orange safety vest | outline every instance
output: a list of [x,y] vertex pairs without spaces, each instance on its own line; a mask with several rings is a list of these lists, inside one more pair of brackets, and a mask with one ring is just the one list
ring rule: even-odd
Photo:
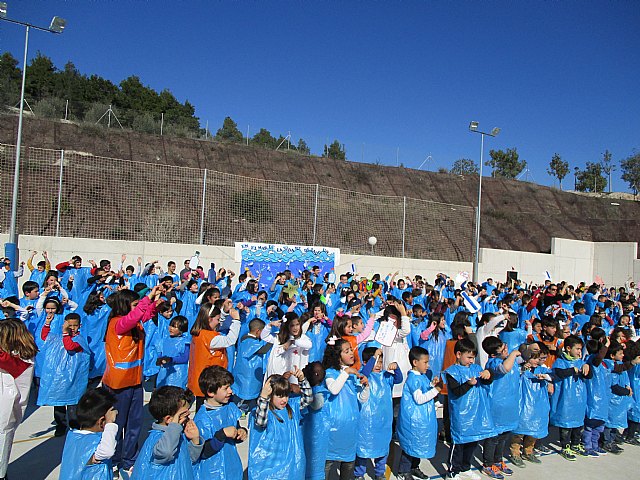
[[[445,373],[445,370],[455,363],[456,363],[456,357],[454,349],[456,344],[458,340],[448,339],[445,345],[445,352],[443,358],[443,364],[441,376],[444,377]],[[444,396],[448,394],[447,386],[445,382],[441,391]]]
[[354,355],[355,361],[352,367],[359,371],[361,367],[361,361],[359,355],[357,340],[356,336],[352,335],[345,335],[341,338],[346,341],[351,345]]
[[198,383],[199,377],[203,370],[208,367],[217,365],[226,369],[228,366],[228,361],[226,348],[217,349],[212,353],[210,349],[211,340],[220,334],[216,331],[206,330],[201,330],[197,336],[193,336],[191,342],[187,385],[189,390],[196,396],[202,397],[204,394],[201,390]]
[[105,338],[106,366],[102,381],[104,384],[113,389],[120,389],[140,385],[142,384],[143,370],[144,345],[145,331],[140,321],[134,328],[139,331],[139,340],[135,341],[132,337],[131,331],[119,336],[115,330],[116,324],[120,317],[113,317],[108,324]]

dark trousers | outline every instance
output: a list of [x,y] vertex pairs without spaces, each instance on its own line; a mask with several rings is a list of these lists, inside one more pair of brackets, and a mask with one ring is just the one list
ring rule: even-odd
[[141,384],[136,386],[115,390],[105,386],[116,396],[116,403],[114,407],[118,412],[116,418],[116,424],[118,425],[117,446],[112,461],[113,465],[121,469],[129,469],[134,465],[138,452],[138,442],[142,427],[143,411],[143,389]]
[[414,457],[408,454],[403,450],[400,458],[398,470],[399,474],[403,473],[407,473],[414,469],[419,468],[420,463],[421,459],[417,457]]
[[475,450],[479,442],[478,441],[461,444],[452,444],[450,449],[449,460],[449,472],[451,476],[455,476],[456,474],[470,470],[471,466],[471,462]]
[[559,439],[561,447],[564,448],[568,446],[577,446],[580,444],[582,433],[582,427],[568,428],[559,427]]
[[484,440],[483,447],[483,466],[489,466],[502,462],[507,443],[511,432],[504,432],[500,434]]
[[633,439],[636,434],[640,433],[640,423],[630,420],[628,420],[628,427],[624,432],[624,434],[627,439]]
[[339,480],[353,480],[354,476],[355,460],[350,462],[343,462],[336,460],[327,460],[325,463],[325,479],[329,479],[333,471],[339,470]]
[[243,413],[248,414],[257,406],[257,398],[248,400],[242,399],[236,395],[233,395],[232,400],[231,400]]
[[443,401],[442,399],[443,409],[443,424],[445,441],[452,443],[451,435],[450,422],[450,412],[449,408],[448,395],[443,395]]
[[70,426],[73,428],[75,428],[77,424],[75,423],[76,417],[76,405],[69,405],[65,406],[53,406],[54,414],[54,422],[57,428],[61,428]]

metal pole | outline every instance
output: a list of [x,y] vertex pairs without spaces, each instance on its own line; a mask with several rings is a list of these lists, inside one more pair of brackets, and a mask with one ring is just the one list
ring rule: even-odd
[[65,111],[65,122],[68,118],[68,109],[69,101],[67,98],[66,102]]
[[406,196],[404,196],[403,199],[403,216],[402,237],[402,258],[406,257],[405,256],[405,252],[406,224]]
[[480,166],[479,175],[478,198],[478,204],[476,209],[475,244],[475,250],[473,270],[473,280],[474,284],[478,282],[479,272],[480,227],[481,211],[482,180],[483,156],[484,138],[484,134],[481,134],[481,145]]
[[315,194],[314,211],[313,235],[313,246],[316,246],[317,224],[318,209],[319,193],[319,184],[316,184]]
[[248,125],[247,128],[246,144],[248,147],[249,143],[249,133],[250,133],[249,131],[250,125]]
[[160,131],[160,135],[163,136],[163,126],[164,118],[164,114],[165,113],[161,112],[161,120]]
[[10,258],[12,268],[17,270],[17,215],[19,184],[20,163],[21,149],[25,89],[26,77],[27,59],[28,43],[30,27],[27,25],[26,27],[22,77],[21,92],[19,115],[18,132],[16,146],[16,152],[14,172],[14,180],[12,198],[12,205],[10,222],[9,241],[5,246],[5,255]]
[[205,211],[206,201],[205,203],[206,195],[206,187],[207,173],[207,169],[205,169],[203,179],[203,191],[202,195],[201,214],[200,236],[199,240],[201,245],[204,245],[204,227]]
[[56,229],[56,237],[59,237],[59,232],[61,212],[61,201],[62,193],[63,177],[64,155],[64,150],[62,150],[60,159],[59,180],[58,188],[59,188],[58,194],[57,205]]
[[108,112],[108,128],[110,128],[111,121],[111,117],[112,107],[110,104]]

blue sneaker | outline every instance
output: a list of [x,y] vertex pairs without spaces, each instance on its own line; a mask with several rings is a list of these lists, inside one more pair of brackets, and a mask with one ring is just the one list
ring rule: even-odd
[[482,474],[483,474],[490,478],[497,480],[502,480],[505,478],[504,477],[497,465],[492,465],[490,466],[485,466],[480,470]]
[[608,452],[607,452],[600,447],[599,446],[596,448],[592,450],[599,456],[603,456],[607,455]]
[[513,475],[513,470],[509,468],[504,460],[497,464],[496,465],[500,471],[504,476],[509,476]]
[[593,450],[586,450],[584,456],[588,458],[597,458],[600,456]]

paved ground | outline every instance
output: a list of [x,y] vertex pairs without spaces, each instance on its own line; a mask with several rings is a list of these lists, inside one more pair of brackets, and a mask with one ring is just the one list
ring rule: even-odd
[[[27,417],[18,429],[14,444],[8,473],[11,480],[51,480],[58,479],[59,465],[65,438],[54,438],[52,421],[53,417],[53,407],[44,407],[38,408],[31,402],[27,411]],[[574,462],[568,462],[555,453],[542,457],[542,465],[527,464],[525,469],[515,469],[514,479],[529,480],[539,479],[546,476],[555,480],[580,478],[584,479],[609,478],[614,474],[626,472],[627,478],[640,478],[640,474],[631,472],[640,472],[640,447],[627,446],[620,456],[608,455],[597,459],[581,458]],[[444,474],[448,448],[444,445],[439,443],[436,456],[429,461],[423,460],[421,466],[424,472],[439,479]],[[240,449],[241,458],[246,462],[247,454],[247,446],[245,442]],[[152,419],[146,414],[146,421],[150,424]],[[555,446],[553,436],[550,442],[551,448]],[[397,457],[397,451],[392,453],[392,458]],[[145,394],[147,402],[150,394]],[[476,459],[475,467],[480,466]],[[391,478],[396,478],[392,473]]]

